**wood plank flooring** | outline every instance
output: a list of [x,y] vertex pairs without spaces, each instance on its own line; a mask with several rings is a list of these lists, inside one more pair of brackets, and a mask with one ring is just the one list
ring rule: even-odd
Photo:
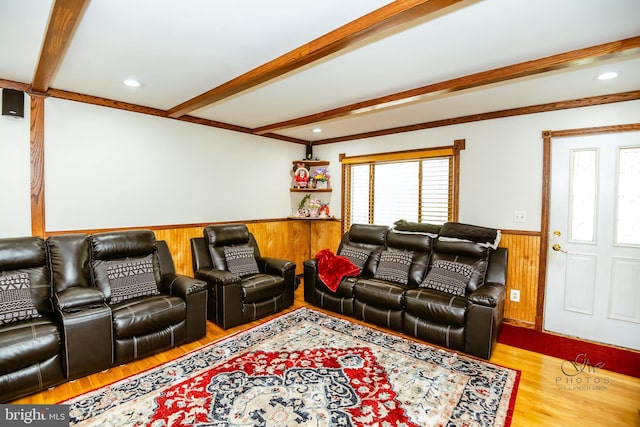
[[[564,373],[574,374],[576,370],[566,369],[571,362],[512,347],[498,343],[491,359],[492,363],[520,370],[521,377],[512,424],[513,427],[550,426],[640,426],[640,379],[601,369],[595,371],[586,369],[580,374],[571,376]],[[54,403],[111,383],[125,377],[156,366],[213,341],[261,323],[265,319],[225,331],[211,323],[207,322],[207,334],[202,339],[142,360],[112,368],[105,372],[97,373],[12,402],[33,404]],[[296,292],[295,305],[286,311],[308,305],[303,299],[302,285]]]

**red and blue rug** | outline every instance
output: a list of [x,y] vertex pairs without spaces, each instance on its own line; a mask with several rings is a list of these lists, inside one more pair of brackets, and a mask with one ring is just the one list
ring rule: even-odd
[[510,426],[520,372],[382,332],[306,308],[302,308],[253,328],[208,345],[168,363],[61,403],[70,405],[71,425],[158,426],[391,426]]

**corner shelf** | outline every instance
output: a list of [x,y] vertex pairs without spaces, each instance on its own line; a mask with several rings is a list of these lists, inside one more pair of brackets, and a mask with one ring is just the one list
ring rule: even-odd
[[329,214],[329,206],[332,190],[330,178],[321,183],[327,187],[318,188],[313,184],[311,189],[307,187],[308,182],[313,182],[313,178],[319,173],[326,173],[330,163],[329,161],[315,160],[292,160],[291,182],[290,186],[291,214],[288,218],[298,220],[302,219],[311,220],[326,220],[334,217],[328,215],[321,218],[318,216],[312,216],[307,204],[307,199],[313,200],[317,200],[321,212]]
[[323,189],[319,189],[315,188],[314,189],[300,188],[290,188],[290,192],[306,192],[310,193],[317,192],[332,192],[332,188]]
[[319,166],[327,166],[331,165],[329,161],[311,160],[307,160],[301,159],[303,160],[296,160],[292,161],[292,165],[296,165],[301,163],[309,165],[310,167]]

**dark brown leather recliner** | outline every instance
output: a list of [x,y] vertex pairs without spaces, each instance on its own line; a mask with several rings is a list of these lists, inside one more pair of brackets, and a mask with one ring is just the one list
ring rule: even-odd
[[[51,300],[50,273],[45,242],[39,237],[14,238],[0,239],[0,294],[2,323],[0,323],[0,402],[7,402],[19,397],[53,386],[66,380],[63,370],[63,343],[61,329],[55,315]],[[30,292],[30,301],[24,300]]]
[[[206,283],[193,278],[176,274],[170,252],[165,242],[156,240],[154,233],[148,230],[130,230],[93,234],[89,239],[91,250],[91,271],[94,284],[104,295],[111,311],[113,346],[113,359],[115,364],[121,364],[159,352],[198,339],[206,334]],[[137,286],[134,290],[131,286],[123,293],[121,287],[115,288],[119,277],[126,283],[127,270],[131,262],[138,262],[141,269],[148,266],[149,281],[147,287]]]
[[212,225],[204,228],[204,238],[191,238],[193,268],[195,277],[208,282],[208,318],[224,329],[252,321],[265,316],[276,313],[293,304],[295,287],[295,274],[296,264],[288,260],[262,256],[255,239],[244,224],[232,224],[230,225]]

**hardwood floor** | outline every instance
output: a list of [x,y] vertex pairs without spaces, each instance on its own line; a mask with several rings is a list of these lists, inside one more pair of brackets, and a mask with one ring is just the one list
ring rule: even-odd
[[[572,376],[563,374],[562,366],[571,362],[508,346],[498,343],[491,359],[492,363],[520,370],[521,375],[512,426],[516,427],[547,426],[640,426],[640,379],[604,370],[588,371]],[[225,331],[208,322],[206,336],[200,340],[133,363],[112,368],[105,372],[97,373],[12,402],[34,404],[55,403],[102,386],[163,363],[218,339],[261,323],[265,319]],[[297,291],[294,306],[287,311],[309,304],[303,301],[303,290],[301,286]],[[565,369],[570,374],[576,371]]]

